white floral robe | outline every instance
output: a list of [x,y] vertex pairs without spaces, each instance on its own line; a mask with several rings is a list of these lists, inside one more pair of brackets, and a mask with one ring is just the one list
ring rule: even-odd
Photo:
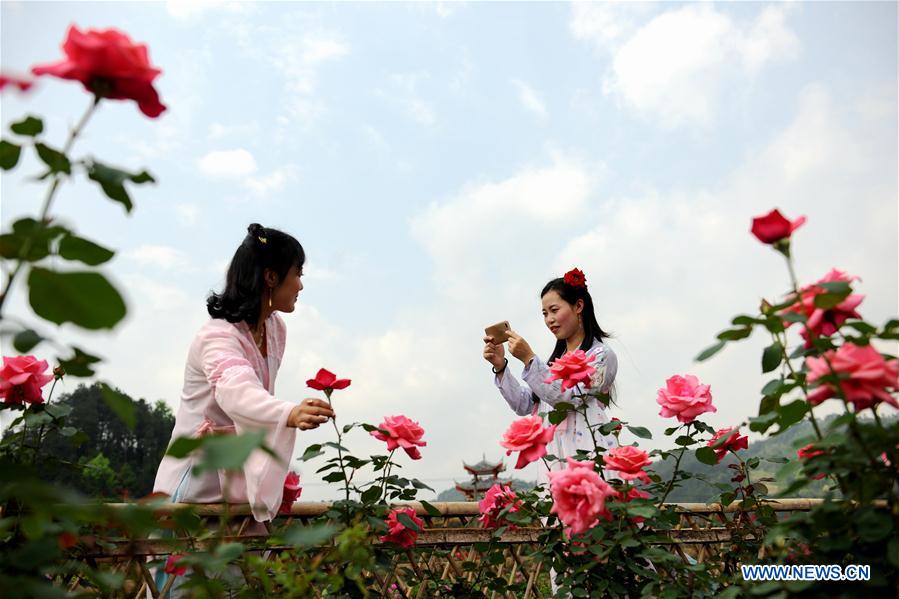
[[[547,414],[557,403],[566,402],[580,407],[582,399],[572,397],[575,391],[582,392],[581,386],[562,392],[559,379],[549,383],[544,382],[550,375],[549,366],[540,358],[535,356],[522,373],[523,385],[510,373],[508,368],[495,378],[495,383],[501,394],[515,413],[523,417],[534,413]],[[575,457],[577,449],[592,451],[593,440],[582,412],[571,411],[563,422],[559,424],[552,442],[547,447],[547,452],[563,460],[552,464],[552,470],[564,469],[566,457]],[[592,379],[590,391],[597,389],[605,393],[610,393],[617,371],[618,363],[616,354],[607,345],[596,339],[586,353],[588,357],[597,356],[593,364],[597,370]],[[610,419],[604,406],[594,396],[587,396],[587,420],[591,426],[607,423]],[[614,435],[601,435],[594,429],[599,447],[611,448],[617,445]],[[548,484],[547,467],[541,461],[538,472],[538,484]],[[534,402],[535,395],[540,403]]]

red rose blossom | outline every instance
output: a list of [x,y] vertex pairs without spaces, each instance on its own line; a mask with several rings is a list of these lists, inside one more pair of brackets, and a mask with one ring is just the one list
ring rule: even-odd
[[[739,429],[734,430],[732,426],[718,430],[708,442],[707,446],[712,448],[716,455],[718,464],[724,458],[728,451],[737,451],[741,449],[748,449],[748,437],[739,435]],[[721,439],[726,437],[725,441],[717,447],[712,447]]]
[[182,554],[174,554],[169,556],[164,567],[164,573],[174,576],[182,576],[186,574],[187,568],[186,566],[179,566],[178,564],[185,556]]
[[[812,343],[811,337],[830,337],[850,318],[862,318],[856,309],[862,302],[865,296],[857,294],[851,294],[846,297],[837,305],[827,309],[821,308],[815,305],[815,298],[819,295],[827,293],[826,288],[819,286],[823,283],[842,282],[850,283],[859,278],[847,274],[834,268],[816,283],[799,289],[799,297],[790,295],[797,302],[780,312],[781,316],[790,313],[803,314],[806,318],[805,324],[800,333],[806,343],[806,347],[811,347]],[[784,326],[788,327],[795,323],[791,321],[784,321]]]
[[603,456],[604,464],[606,468],[617,471],[618,477],[624,480],[631,480],[638,479],[644,482],[650,482],[649,475],[642,469],[646,466],[650,465],[651,461],[648,455],[645,451],[633,446],[624,446],[611,449]]
[[[811,405],[817,405],[829,398],[841,396],[855,407],[856,411],[876,407],[881,401],[899,409],[899,403],[891,393],[899,389],[899,360],[895,359],[886,360],[873,346],[859,346],[852,343],[846,343],[835,350],[826,351],[822,357],[808,357],[805,362],[809,370],[807,379],[810,384],[818,383],[817,387],[809,394],[808,400]],[[834,374],[840,375],[837,388],[834,382],[821,380]]]
[[48,363],[43,360],[38,360],[32,355],[26,356],[3,357],[3,366],[0,370],[0,398],[4,398],[4,403],[15,405],[26,403],[37,404],[45,402],[40,389],[55,378],[52,374],[45,374],[48,368]]
[[104,98],[136,101],[141,112],[152,118],[158,117],[166,108],[160,101],[152,82],[162,71],[150,65],[147,45],[133,43],[127,34],[115,29],[81,31],[73,25],[68,30],[67,37],[62,47],[66,57],[57,63],[36,66],[31,69],[34,75],[48,75],[81,82],[88,91]]
[[588,356],[583,350],[579,349],[558,357],[550,367],[550,376],[545,379],[544,383],[551,383],[556,380],[561,380],[561,390],[565,391],[581,383],[586,388],[591,387],[592,383],[591,377],[595,374],[596,369],[592,364],[597,356]]
[[751,232],[762,242],[768,244],[773,244],[784,239],[788,239],[794,231],[806,222],[806,217],[802,216],[791,222],[787,219],[776,209],[763,216],[753,218]]
[[496,528],[506,524],[505,520],[499,513],[508,507],[507,513],[516,512],[522,507],[522,502],[518,499],[516,494],[509,485],[494,484],[486,493],[484,497],[479,503],[479,510],[481,514],[479,520],[485,528]]
[[4,89],[8,86],[17,88],[21,92],[27,91],[33,86],[34,82],[31,80],[13,74],[0,72],[0,90]]
[[424,528],[424,523],[416,514],[414,509],[410,507],[392,509],[386,520],[388,531],[386,535],[380,537],[380,541],[394,543],[406,549],[410,549],[414,546],[418,536],[418,531],[406,527],[398,518],[398,514],[405,514],[420,528]]
[[573,269],[564,274],[563,281],[567,284],[576,287],[586,287],[586,278],[584,273],[579,268],[573,268]]
[[314,389],[329,392],[337,388],[339,390],[348,387],[351,383],[351,379],[338,379],[334,373],[323,368],[319,370],[314,379],[306,380],[307,386]]
[[[815,449],[814,443],[810,443],[797,450],[797,455],[800,460],[807,460],[825,454],[825,451],[819,449]],[[819,480],[825,477],[825,473],[819,473],[810,477],[814,480]]]
[[292,505],[300,496],[302,492],[302,488],[300,484],[300,476],[291,471],[286,474],[283,490],[282,501],[279,509],[279,513],[290,513]]

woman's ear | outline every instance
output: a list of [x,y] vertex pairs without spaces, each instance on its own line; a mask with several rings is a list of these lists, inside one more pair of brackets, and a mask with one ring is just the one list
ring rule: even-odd
[[581,314],[583,310],[584,306],[584,302],[583,299],[578,299],[574,306],[576,315],[577,314]]
[[279,283],[279,278],[277,274],[270,269],[266,268],[264,272],[264,278],[266,286],[271,289],[275,288]]

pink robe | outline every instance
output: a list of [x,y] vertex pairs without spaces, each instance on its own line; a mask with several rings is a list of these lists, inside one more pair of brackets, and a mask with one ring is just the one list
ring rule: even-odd
[[275,378],[283,356],[286,337],[286,327],[280,316],[273,314],[266,321],[267,358],[260,353],[245,322],[233,324],[221,319],[211,319],[200,329],[190,348],[185,370],[183,391],[171,439],[197,436],[211,431],[244,433],[255,430],[265,430],[265,444],[275,452],[276,458],[260,450],[254,450],[239,472],[206,472],[198,476],[191,471],[200,456],[192,455],[182,459],[164,456],[158,470],[153,492],[167,493],[175,501],[187,503],[250,503],[255,520],[262,522],[271,520],[277,512],[282,499],[283,485],[294,447],[296,429],[286,427],[289,414],[296,404],[274,398]]

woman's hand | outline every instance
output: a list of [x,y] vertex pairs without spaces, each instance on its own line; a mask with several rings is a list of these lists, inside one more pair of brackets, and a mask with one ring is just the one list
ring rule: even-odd
[[520,360],[526,367],[535,356],[535,355],[526,340],[512,330],[507,330],[509,349],[510,353],[516,358]]
[[287,426],[303,430],[308,430],[316,428],[329,419],[335,416],[334,412],[327,402],[323,400],[315,398],[306,398],[300,404],[292,409],[287,420]]
[[483,352],[484,358],[493,365],[495,371],[499,371],[504,367],[505,361],[505,351],[502,343],[494,345],[492,336],[485,336],[484,338],[485,346]]

